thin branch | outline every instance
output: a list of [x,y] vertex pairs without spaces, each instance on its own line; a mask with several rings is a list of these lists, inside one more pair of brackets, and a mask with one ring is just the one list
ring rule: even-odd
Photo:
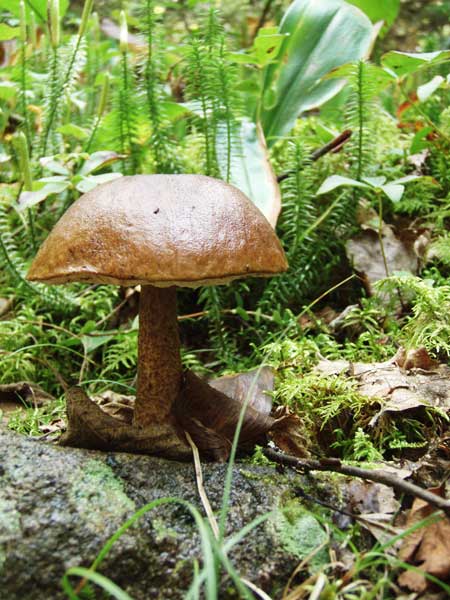
[[[316,150],[311,154],[310,159],[313,162],[317,161],[321,157],[330,152],[340,150],[345,143],[349,140],[352,135],[352,130],[346,130],[329,142],[320,148]],[[292,173],[294,172],[290,171],[285,173],[280,174],[277,178],[278,183],[280,183],[289,177]]]
[[187,431],[184,431],[186,438],[192,450],[195,470],[197,487],[201,501],[207,515],[208,520],[215,538],[219,539],[219,527],[203,485],[203,476],[198,448]]
[[264,26],[268,18],[269,12],[270,12],[273,1],[274,0],[266,0],[266,2],[264,6],[261,14],[257,24],[254,30],[251,41],[253,43],[258,34],[259,30]]
[[264,453],[268,459],[280,464],[304,471],[328,471],[335,472],[383,484],[390,487],[399,492],[411,495],[420,498],[429,504],[444,511],[447,516],[450,517],[450,501],[426,490],[416,485],[402,479],[397,476],[378,469],[371,470],[343,464],[339,459],[329,459],[321,461],[306,459],[300,459],[296,457],[278,452],[269,448],[265,448]]

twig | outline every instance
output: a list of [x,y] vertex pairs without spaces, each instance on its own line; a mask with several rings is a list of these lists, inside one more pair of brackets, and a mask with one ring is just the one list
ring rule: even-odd
[[[203,483],[203,478],[200,458],[198,448],[188,432],[184,431],[187,440],[192,450],[195,470],[197,487],[201,501],[207,515],[208,521],[214,536],[218,542],[220,536],[219,527],[208,498]],[[241,581],[252,591],[258,595],[263,600],[273,600],[266,593],[257,586],[245,578],[240,577]]]
[[278,452],[267,447],[264,451],[265,456],[276,463],[302,470],[303,471],[328,471],[335,472],[372,481],[386,485],[393,488],[394,490],[420,498],[429,504],[444,511],[447,516],[450,517],[450,501],[409,482],[403,480],[397,476],[377,469],[371,470],[343,464],[339,459],[331,459],[320,461],[308,459],[300,459],[296,457]]
[[253,43],[259,31],[265,24],[273,2],[273,0],[266,0],[266,1],[259,19],[253,33],[251,41]]
[[[209,315],[210,311],[202,311],[179,316],[177,317],[178,321],[181,321],[189,319],[205,317]],[[274,321],[274,319],[272,316],[259,313],[258,311],[253,311],[249,310],[245,313],[252,316],[258,316],[259,318],[263,318],[267,320]],[[240,316],[235,309],[224,309],[219,312],[222,314],[230,314],[236,316]]]
[[264,600],[272,600],[272,598],[261,589],[250,581],[245,578],[241,577],[241,581],[253,592],[259,597],[263,599]]
[[200,458],[198,448],[187,431],[184,431],[186,438],[192,450],[198,491],[212,530],[216,539],[219,537],[219,527],[203,485],[203,479]]
[[[310,161],[314,162],[326,154],[332,151],[337,151],[349,140],[352,135],[352,130],[346,130],[329,142],[322,147],[313,152],[310,157]],[[278,184],[285,180],[293,172],[291,171],[284,173],[280,174],[277,178]]]

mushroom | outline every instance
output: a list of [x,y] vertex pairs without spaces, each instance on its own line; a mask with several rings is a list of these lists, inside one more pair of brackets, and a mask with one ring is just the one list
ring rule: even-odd
[[241,191],[222,181],[199,175],[134,175],[108,182],[81,196],[60,219],[38,252],[27,275],[29,280],[52,284],[83,282],[128,286],[140,284],[137,391],[133,421],[134,434],[140,429],[162,431],[161,427],[178,440],[173,405],[181,389],[183,377],[176,307],[176,287],[195,287],[230,283],[235,279],[249,276],[268,277],[287,270],[287,263],[279,241],[273,229],[259,210]]

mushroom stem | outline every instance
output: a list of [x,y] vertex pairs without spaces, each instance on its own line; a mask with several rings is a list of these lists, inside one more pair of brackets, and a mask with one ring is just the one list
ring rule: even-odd
[[167,422],[174,402],[179,392],[182,380],[182,370],[176,306],[176,287],[160,288],[148,285],[141,288],[139,311],[138,368],[137,393],[133,421],[134,425],[145,426],[155,423]]

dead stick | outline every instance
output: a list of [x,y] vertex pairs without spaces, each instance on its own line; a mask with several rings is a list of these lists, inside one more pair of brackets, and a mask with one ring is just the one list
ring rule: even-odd
[[256,38],[259,31],[265,24],[273,2],[273,0],[266,0],[266,2],[263,8],[263,10],[254,31],[252,37],[252,42],[254,42],[255,38]]
[[278,452],[266,447],[264,453],[266,457],[274,462],[306,471],[331,471],[380,483],[393,488],[394,490],[420,498],[429,504],[444,511],[447,516],[450,517],[450,501],[409,482],[405,481],[397,476],[380,470],[370,470],[343,464],[339,459],[330,459],[323,461],[299,459],[296,457]]
[[[326,154],[341,147],[352,135],[352,130],[346,130],[329,142],[322,147],[313,152],[310,157],[310,161],[314,162]],[[293,172],[291,171],[284,173],[280,174],[277,178],[278,183],[283,181]]]

